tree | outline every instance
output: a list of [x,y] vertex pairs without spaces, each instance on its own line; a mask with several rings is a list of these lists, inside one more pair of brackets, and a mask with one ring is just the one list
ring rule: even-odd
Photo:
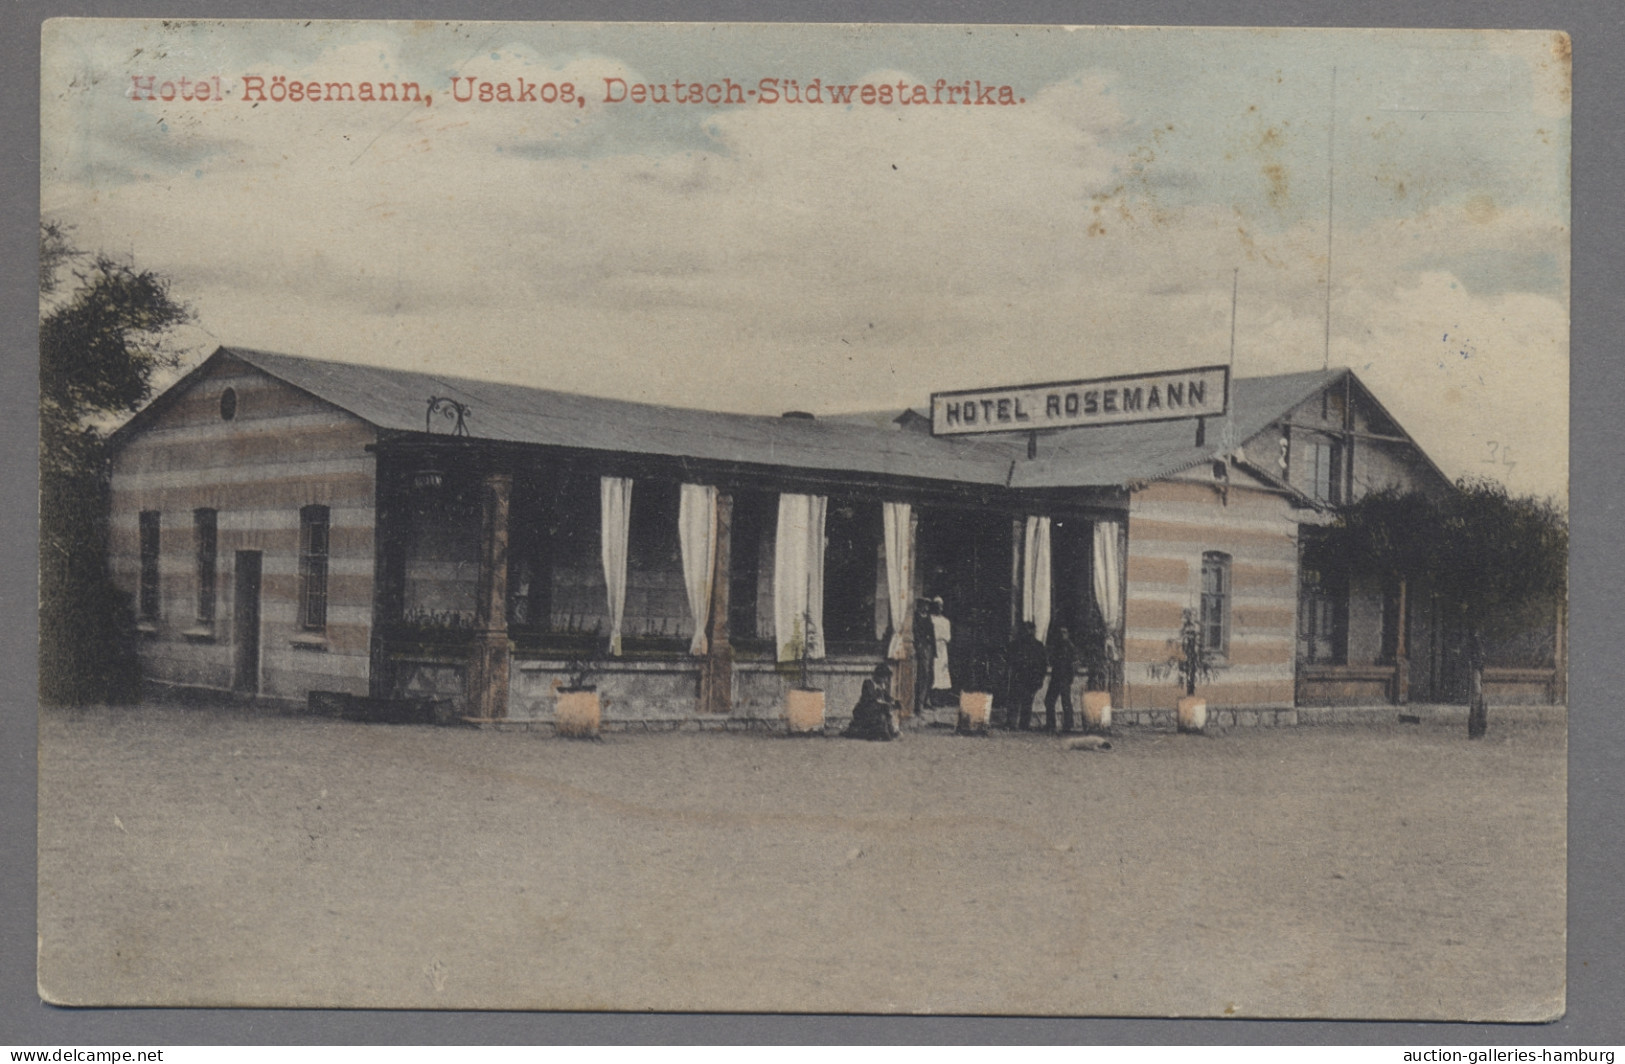
[[46,221],[40,231],[41,572],[40,577],[40,693],[43,700],[59,703],[130,701],[138,691],[131,605],[113,586],[106,567],[108,541],[106,431],[116,420],[139,409],[152,396],[155,373],[180,363],[172,331],[192,319],[189,309],[172,297],[165,278],[101,254],[89,255],[74,248],[64,226]]
[[1307,561],[1318,566],[1341,565],[1382,576],[1400,587],[1421,587],[1437,594],[1447,615],[1463,635],[1470,673],[1469,738],[1482,737],[1488,725],[1483,686],[1486,639],[1546,623],[1565,600],[1568,548],[1567,520],[1552,501],[1510,495],[1505,487],[1487,479],[1465,479],[1441,499],[1393,490],[1374,492],[1345,507],[1334,524],[1312,543]]
[[1469,738],[1480,738],[1488,727],[1483,682],[1484,638],[1548,621],[1554,608],[1564,608],[1568,552],[1568,530],[1564,514],[1549,500],[1510,496],[1504,486],[1489,480],[1463,481],[1440,513],[1438,548],[1432,552],[1432,578],[1465,634],[1471,675],[1469,710]]

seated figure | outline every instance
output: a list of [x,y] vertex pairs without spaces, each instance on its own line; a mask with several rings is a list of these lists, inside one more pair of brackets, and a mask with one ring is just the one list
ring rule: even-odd
[[900,733],[898,705],[890,696],[890,668],[882,664],[876,667],[872,676],[864,681],[861,695],[853,710],[851,721],[841,735],[848,738],[887,741],[898,738]]

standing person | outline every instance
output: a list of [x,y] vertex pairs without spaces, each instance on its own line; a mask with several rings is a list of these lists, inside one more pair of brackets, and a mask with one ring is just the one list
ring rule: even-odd
[[1064,710],[1062,732],[1071,732],[1074,726],[1074,711],[1071,695],[1071,689],[1077,668],[1078,650],[1065,627],[1058,627],[1048,649],[1048,660],[1050,668],[1050,682],[1045,696],[1046,716],[1046,732],[1056,732],[1055,704],[1058,697],[1061,701]]
[[1037,636],[1035,622],[1027,621],[1022,623],[1009,648],[1010,692],[1011,702],[1007,710],[1005,728],[1012,729],[1029,730],[1031,726],[1032,704],[1038,692],[1043,686],[1048,667],[1048,652]]
[[930,705],[929,694],[931,688],[936,645],[931,616],[929,600],[923,597],[916,600],[913,622],[913,641],[916,665],[912,711],[918,716]]
[[949,666],[949,645],[952,639],[952,624],[944,614],[944,599],[935,596],[930,603],[930,619],[934,645],[933,671],[931,676],[932,702],[936,705],[951,704],[952,683]]

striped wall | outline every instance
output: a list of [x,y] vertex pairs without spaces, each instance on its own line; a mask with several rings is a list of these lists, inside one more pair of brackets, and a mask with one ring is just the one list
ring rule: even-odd
[[1213,683],[1197,687],[1213,706],[1290,707],[1293,703],[1297,586],[1296,516],[1286,500],[1277,494],[1233,484],[1223,501],[1215,484],[1194,479],[1159,481],[1133,493],[1130,501],[1126,569],[1124,709],[1171,709],[1183,692],[1174,677],[1154,678],[1149,667],[1169,659],[1186,608],[1199,615],[1203,553],[1215,550],[1230,555],[1232,576],[1229,655]]
[[[302,701],[311,688],[367,694],[372,610],[375,497],[374,457],[364,449],[375,440],[375,431],[362,421],[232,359],[221,358],[203,372],[117,451],[112,468],[110,563],[118,586],[136,596],[140,578],[140,512],[160,512],[159,605],[157,620],[145,625],[141,651],[145,678],[167,684],[225,690],[233,683],[235,566],[237,551],[262,551],[259,695]],[[327,626],[322,633],[302,633],[298,623],[300,509],[313,503],[330,507]],[[198,620],[198,570],[193,513],[199,507],[219,511],[213,624]],[[222,418],[221,395],[229,387],[237,393],[237,409],[231,421]]]

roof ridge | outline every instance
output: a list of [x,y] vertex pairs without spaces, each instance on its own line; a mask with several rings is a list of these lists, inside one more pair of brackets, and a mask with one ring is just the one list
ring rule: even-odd
[[1027,459],[1028,432],[940,437],[862,420],[867,411],[800,419],[605,396],[422,369],[409,369],[224,345],[174,387],[189,387],[208,365],[221,358],[235,359],[389,433],[424,433],[426,400],[448,392],[469,407],[467,429],[474,438],[495,442],[671,459],[902,478],[1035,489],[1120,487],[1137,481],[1163,479],[1213,456],[1224,420],[1233,421],[1237,446],[1251,439],[1299,403],[1352,369],[1337,367],[1233,378],[1229,414],[1208,417],[1208,445],[1197,445],[1188,420],[1042,429],[1038,459]]

